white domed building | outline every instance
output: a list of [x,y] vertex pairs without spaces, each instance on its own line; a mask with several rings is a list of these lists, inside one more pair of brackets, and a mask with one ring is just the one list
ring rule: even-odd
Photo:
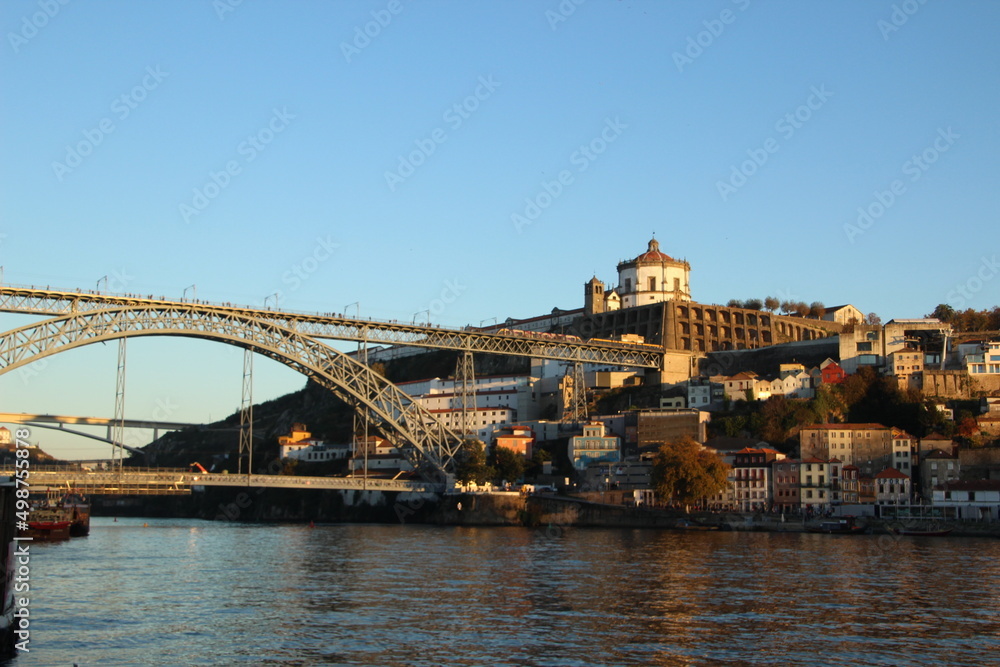
[[647,251],[632,260],[621,262],[618,266],[619,281],[618,292],[621,299],[621,307],[626,308],[666,301],[690,301],[690,266],[687,261],[677,260],[660,251],[658,241],[654,238],[649,241]]
[[585,312],[592,314],[670,301],[691,301],[690,286],[690,264],[686,261],[676,259],[660,251],[658,240],[654,238],[648,242],[647,251],[634,258],[618,264],[618,288],[605,292],[603,283],[594,278],[586,284]]

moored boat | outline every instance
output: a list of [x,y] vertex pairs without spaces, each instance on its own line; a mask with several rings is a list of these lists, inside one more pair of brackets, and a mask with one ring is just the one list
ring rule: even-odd
[[863,532],[865,528],[857,524],[851,516],[843,519],[833,520],[825,520],[816,525],[806,527],[807,532],[833,534],[859,534]]
[[33,510],[27,523],[27,529],[20,531],[20,536],[43,541],[69,539],[72,522],[71,516],[66,511],[52,507],[46,507]]
[[89,534],[90,504],[82,494],[70,492],[64,495],[59,504],[62,509],[70,513],[71,521],[70,532],[70,536],[75,537],[85,536]]
[[908,536],[935,537],[940,537],[945,536],[953,532],[954,528],[936,529],[904,528],[890,528],[890,531],[897,535]]
[[29,537],[35,540],[59,540],[88,535],[90,504],[81,494],[69,492],[57,500],[53,497],[37,502],[32,509],[27,524],[27,529],[19,531],[22,537]]
[[699,530],[703,531],[714,530],[718,530],[718,526],[706,525],[694,523],[685,519],[675,522],[674,528],[684,530]]

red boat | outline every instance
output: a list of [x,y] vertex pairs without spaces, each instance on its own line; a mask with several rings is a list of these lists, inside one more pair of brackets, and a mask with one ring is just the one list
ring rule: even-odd
[[69,539],[71,526],[73,522],[71,516],[59,508],[40,508],[32,511],[28,523],[28,529],[20,532],[21,536],[43,541]]
[[35,540],[60,540],[72,537],[85,536],[89,534],[89,515],[90,505],[82,495],[75,493],[67,493],[58,500],[51,498],[45,501],[40,501],[31,511],[28,522],[28,529],[20,532],[22,537],[30,537]]

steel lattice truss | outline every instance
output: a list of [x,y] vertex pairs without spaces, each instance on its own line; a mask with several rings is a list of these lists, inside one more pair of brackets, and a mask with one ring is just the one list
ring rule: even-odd
[[576,362],[659,369],[662,365],[663,351],[655,347],[611,342],[590,342],[489,333],[473,329],[454,329],[372,320],[354,319],[333,315],[327,316],[235,306],[229,306],[79,292],[58,291],[45,289],[0,287],[0,312],[8,312],[53,315],[71,315],[112,308],[164,309],[169,310],[187,308],[203,313],[228,313],[234,316],[269,322],[313,338],[455,350]]
[[356,408],[363,406],[380,421],[374,426],[414,462],[414,467],[427,473],[446,475],[450,470],[453,458],[460,445],[460,438],[404,392],[365,365],[307,335],[271,321],[260,320],[234,309],[216,309],[202,305],[178,303],[142,304],[131,303],[120,307],[79,311],[0,333],[0,374],[7,372],[56,353],[89,344],[121,338],[148,335],[177,335],[215,340],[249,349],[287,365],[328,389]]

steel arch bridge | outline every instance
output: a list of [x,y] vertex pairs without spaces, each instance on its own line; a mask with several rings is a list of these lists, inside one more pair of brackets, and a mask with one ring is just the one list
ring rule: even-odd
[[317,339],[325,339],[517,356],[571,362],[613,365],[636,368],[661,369],[664,357],[663,348],[658,346],[602,341],[573,340],[565,337],[552,339],[511,334],[493,333],[473,328],[460,329],[347,317],[336,314],[303,313],[226,304],[214,304],[99,293],[20,287],[0,286],[0,312],[46,315],[86,315],[92,312],[112,308],[143,308],[166,309],[189,307],[204,313],[227,313],[275,323],[297,333]]
[[271,322],[258,320],[246,315],[189,304],[177,304],[171,307],[137,306],[119,307],[61,316],[0,333],[0,375],[57,353],[95,343],[124,338],[155,335],[173,335],[208,339],[241,347],[283,363],[333,392],[348,403],[366,410],[377,419],[376,427],[410,456],[415,468],[444,476],[450,471],[451,462],[460,445],[459,437],[397,387],[363,364],[315,339]]
[[328,389],[349,404],[375,418],[378,430],[410,457],[415,468],[440,475],[448,475],[461,438],[395,385],[352,357],[323,344],[321,338],[453,350],[630,367],[660,369],[663,362],[663,348],[606,341],[597,342],[486,332],[473,328],[458,329],[315,314],[190,301],[76,291],[0,286],[0,312],[51,316],[45,320],[0,333],[0,375],[59,352],[94,343],[137,336],[170,335],[208,339],[248,349],[285,364]]

